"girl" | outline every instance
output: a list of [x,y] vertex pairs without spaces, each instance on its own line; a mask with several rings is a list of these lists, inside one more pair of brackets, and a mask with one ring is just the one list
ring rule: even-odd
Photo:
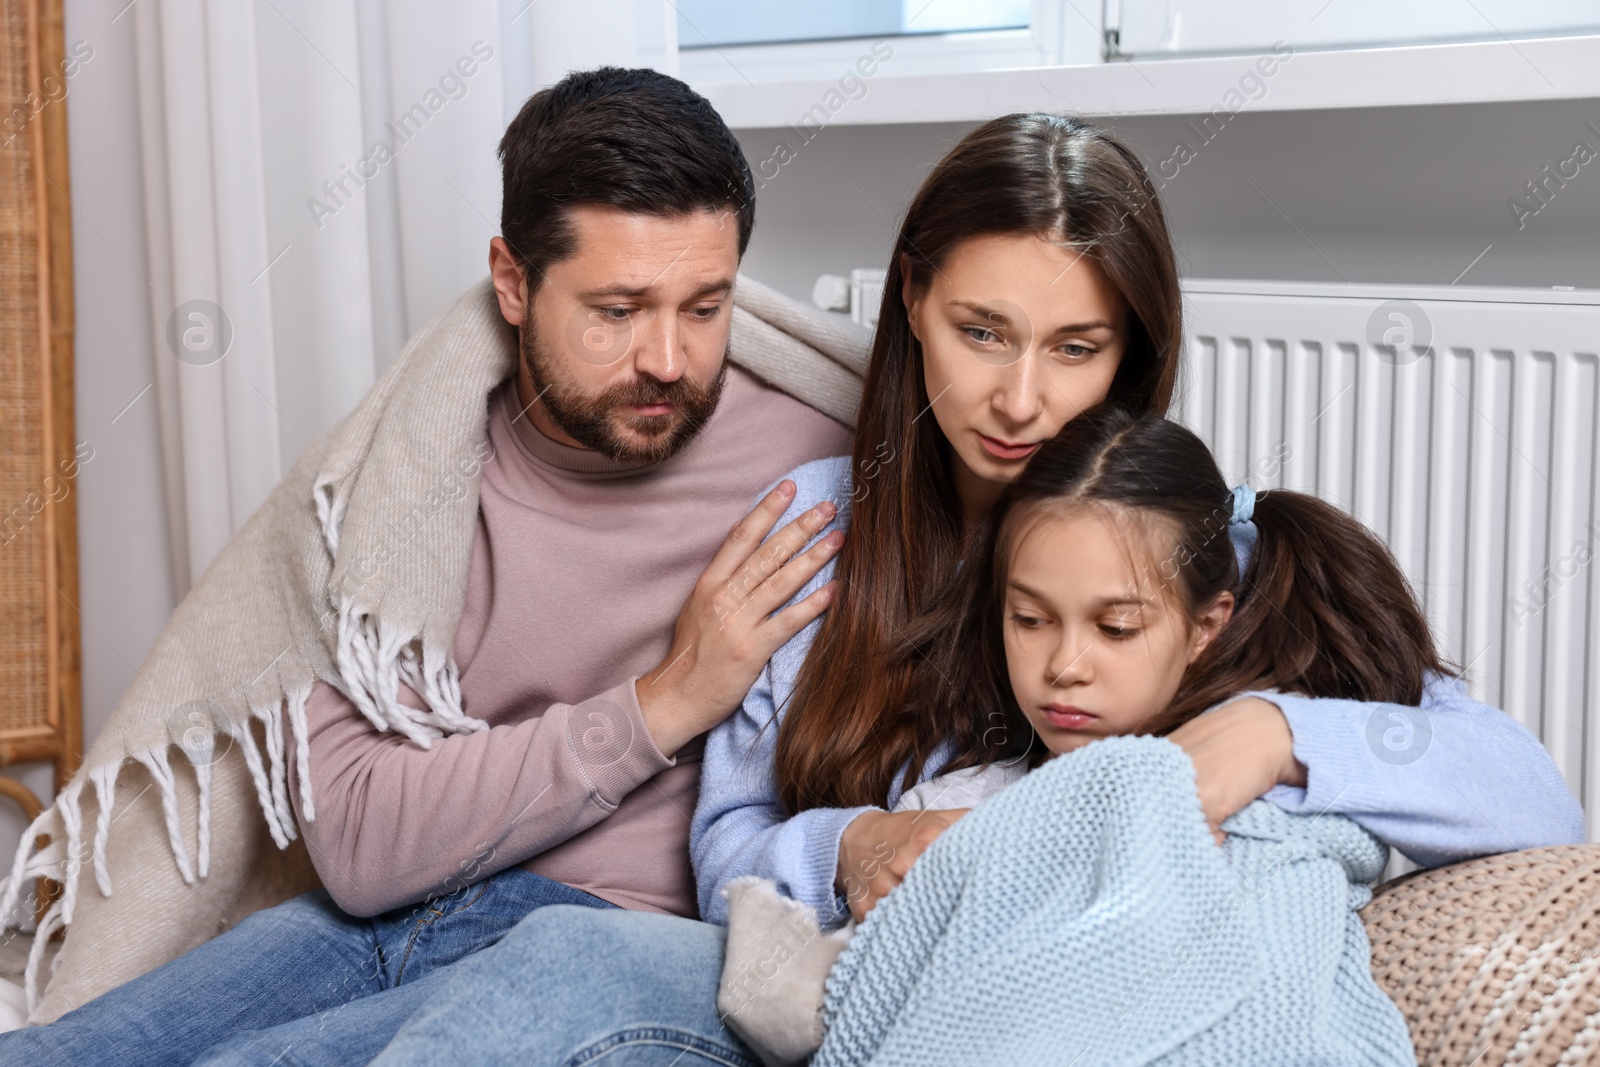
[[[1229,492],[1205,444],[1187,429],[1165,419],[1101,405],[1076,419],[1038,453],[1006,493],[976,552],[977,566],[921,629],[935,636],[907,642],[948,658],[956,670],[926,676],[935,700],[961,700],[987,717],[1003,713],[1012,728],[996,755],[1021,755],[1034,764],[1112,734],[1167,734],[1206,710],[1249,690],[1276,690],[1318,697],[1414,705],[1456,674],[1438,654],[1428,624],[1388,549],[1355,519],[1312,496],[1278,489],[1257,494],[1244,485]],[[1227,533],[1245,523],[1251,527],[1238,557]]]
[[[931,172],[909,206],[892,253],[851,456],[798,468],[786,522],[829,499],[849,532],[837,558],[800,596],[835,580],[838,598],[770,660],[739,710],[708,735],[691,845],[704,924],[662,915],[541,908],[453,975],[449,991],[412,1018],[378,1063],[510,1062],[562,1064],[626,1046],[633,1064],[754,1063],[715,1009],[727,911],[720,890],[739,875],[763,876],[833,925],[863,914],[903,878],[920,852],[959,817],[957,811],[890,812],[907,788],[935,774],[984,764],[1000,735],[968,706],[927,703],[939,660],[894,655],[912,623],[947,595],[980,520],[1037,449],[1078,414],[1106,399],[1140,414],[1163,414],[1171,398],[1182,337],[1178,273],[1156,188],[1133,152],[1105,131],[1068,116],[1019,113],[974,127]],[[1469,699],[1460,685],[1443,682],[1416,695],[1424,708],[1286,693],[1235,698],[1167,735],[1192,759],[1199,799],[1213,828],[1263,794],[1283,811],[1344,814],[1415,861],[1432,866],[1486,853],[1582,841],[1583,813],[1538,741],[1506,715]],[[1431,727],[1425,753],[1375,753],[1366,740],[1369,720],[1422,719]]]
[[[1285,491],[1228,490],[1205,444],[1175,422],[1102,405],[1076,418],[1041,448],[1003,495],[954,591],[907,633],[899,658],[927,657],[947,667],[925,675],[927,706],[961,706],[996,727],[987,733],[995,763],[930,779],[908,793],[960,794],[962,806],[976,806],[1018,778],[1018,771],[1118,734],[1166,735],[1210,708],[1250,690],[1281,690],[1322,697],[1414,704],[1452,673],[1435,648],[1428,624],[1387,549],[1354,519],[1313,497]],[[846,939],[821,935],[809,913],[778,905],[770,883],[739,880],[729,886],[729,948],[718,1001],[730,1024],[769,1063],[799,1062],[822,1042],[823,981]],[[1365,929],[1341,895],[1307,920],[1305,903],[1267,897],[1265,908],[1284,907],[1279,922],[1341,925],[1344,958],[1302,968],[1317,939],[1305,936],[1296,950],[1268,954],[1275,977],[1238,1011],[1266,1020],[1298,998],[1330,1003],[1330,1012],[1287,1036],[1305,1044],[1278,1053],[1352,1062],[1378,1036],[1401,1062],[1415,1062],[1403,1020],[1372,982]],[[1351,825],[1369,879],[1379,872],[1386,849]],[[1248,523],[1254,544],[1244,563],[1237,559],[1227,530]],[[1081,957],[1075,960],[1074,986],[1093,985]],[[1347,871],[1330,855],[1322,859],[1343,882]],[[1347,1030],[1377,1027],[1352,1046]],[[1090,823],[1106,813],[1079,810],[1072,817]],[[845,972],[864,966],[858,950]],[[1252,934],[1270,941],[1272,925]],[[1068,870],[1082,881],[1095,872]]]

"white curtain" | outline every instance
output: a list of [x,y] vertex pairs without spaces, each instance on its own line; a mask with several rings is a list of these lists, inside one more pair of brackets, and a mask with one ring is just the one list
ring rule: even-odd
[[[486,273],[488,240],[499,231],[498,137],[528,94],[571,70],[609,63],[676,69],[675,12],[666,0],[145,0],[127,12],[136,24],[140,132],[152,314],[174,597],[179,599],[310,442],[352,408],[416,328]],[[214,362],[218,341],[231,328],[231,346]]]

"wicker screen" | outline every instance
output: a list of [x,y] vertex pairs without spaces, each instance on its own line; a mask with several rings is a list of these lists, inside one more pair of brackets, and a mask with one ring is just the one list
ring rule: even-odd
[[0,0],[0,195],[0,764],[39,759],[56,760],[58,784],[75,767],[79,753],[76,480],[72,417],[72,314],[70,260],[70,207],[65,155],[66,81],[62,60],[60,0]]

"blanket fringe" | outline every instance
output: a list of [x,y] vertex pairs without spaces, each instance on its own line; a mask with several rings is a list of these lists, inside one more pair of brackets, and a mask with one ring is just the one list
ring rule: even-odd
[[70,923],[76,901],[82,862],[82,817],[80,798],[85,784],[82,779],[74,778],[64,789],[57,805],[67,832],[65,861],[67,875],[62,898],[62,922]]
[[[47,946],[55,933],[66,924],[63,918],[64,896],[52,904],[38,925],[25,969],[24,984],[28,1015],[36,1011],[40,1000],[39,973]],[[54,971],[54,964],[59,962],[59,952],[53,961],[52,976]]]
[[[105,897],[113,892],[105,857],[121,762],[97,766],[71,781],[28,827],[14,857],[9,876],[0,880],[0,917],[9,918],[18,903],[24,883],[41,876],[62,883],[62,894],[40,920],[24,978],[29,1013],[37,1008],[41,994],[40,975],[46,945],[56,931],[71,924],[80,889],[84,852],[90,852],[96,885]],[[267,757],[264,762],[248,719],[236,728],[220,718],[214,725],[240,745],[264,816],[279,849],[299,836],[293,810],[288,801],[287,773],[288,745],[293,744],[304,818],[314,818],[310,777],[306,703],[312,687],[300,686],[287,693],[281,705],[253,708],[250,717],[263,720]],[[145,766],[160,791],[164,825],[177,868],[188,885],[206,877],[209,870],[212,766],[217,754],[214,735],[201,731],[189,731],[180,746],[194,768],[198,787],[197,862],[191,865],[179,817],[175,777],[166,745],[130,757]],[[92,842],[85,850],[82,795],[92,783],[98,808]],[[65,838],[39,849],[35,839],[50,831],[51,816],[59,815]],[[284,738],[282,710],[287,712],[292,738]]]
[[[458,672],[447,649],[427,644],[420,635],[382,622],[370,611],[357,607],[348,591],[331,595],[337,611],[335,658],[341,690],[379,731],[395,730],[425,749],[434,739],[449,734],[488,730],[488,723],[463,713]],[[337,560],[341,529],[350,498],[333,479],[314,482],[312,493],[319,526],[330,556]],[[402,680],[421,697],[426,709],[415,709],[399,700],[399,685]],[[291,716],[296,712],[291,698]]]
[[48,877],[64,884],[63,895],[52,904],[38,924],[24,974],[24,987],[29,1014],[36,1009],[39,1000],[38,975],[45,948],[53,934],[64,925],[64,914],[73,889],[72,880],[78,869],[67,856],[65,843],[56,839],[42,849],[36,843],[38,836],[46,832],[50,818],[57,813],[56,805],[44,810],[26,829],[17,851],[10,874],[0,882],[0,917],[9,918],[18,903],[24,882],[39,877]]
[[313,496],[318,520],[330,557],[337,559],[339,532],[348,503],[348,494],[339,492],[333,482],[318,479],[313,486]]
[[[217,757],[214,730],[218,728],[214,720],[208,730],[193,728],[184,731],[181,748],[195,771],[197,790],[197,840],[196,873],[198,878],[205,878],[209,870],[211,766]],[[102,808],[102,816],[110,809],[108,805]]]
[[119,767],[114,764],[94,768],[89,775],[95,786],[98,809],[95,835],[92,848],[94,869],[97,885],[104,896],[111,896],[111,885],[105,861],[105,853],[112,817],[116,783]]
[[252,714],[263,722],[266,746],[269,762],[271,790],[274,810],[287,837],[292,841],[297,835],[296,824],[287,799],[287,763],[285,757],[283,733],[283,718],[278,705],[252,708]]
[[306,706],[311,690],[310,686],[292,691],[287,697],[287,708],[295,745],[296,768],[298,777],[302,814],[307,821],[314,821],[315,813],[310,779],[308,728],[306,714]]
[[211,767],[210,762],[194,764],[197,782],[198,805],[197,818],[197,859],[196,864],[198,877],[204,880],[209,871]]
[[[282,850],[300,835],[289,796],[288,763],[292,746],[302,817],[315,819],[309,762],[307,707],[311,684],[292,686],[271,704],[253,704],[238,722],[216,708],[203,728],[184,730],[182,739],[83,770],[28,827],[14,857],[9,876],[0,880],[0,916],[9,917],[16,907],[25,883],[40,876],[60,882],[63,892],[39,921],[24,978],[29,1014],[39,1007],[44,952],[52,935],[72,923],[87,851],[99,891],[109,897],[113,890],[106,857],[119,775],[130,758],[145,766],[159,791],[163,823],[176,867],[188,886],[209,874],[213,770],[220,733],[238,745],[273,841]],[[339,687],[379,730],[396,730],[424,748],[446,733],[488,730],[487,723],[463,713],[459,675],[447,649],[435,647],[347,602],[339,604],[336,661]],[[169,744],[178,744],[195,771],[197,791],[197,840],[193,863],[184,836]],[[330,550],[335,552],[346,501],[335,492],[316,493],[317,509]],[[91,784],[98,804],[92,836],[86,835],[82,796]],[[425,709],[412,708],[398,699],[402,681],[422,699]],[[261,721],[264,744],[256,741],[252,719]],[[39,849],[36,838],[50,832],[52,843]],[[284,737],[285,716],[292,736]]]
[[[449,733],[463,733],[487,730],[489,724],[462,712],[459,677],[456,667],[444,650],[425,646],[420,638],[386,623],[347,600],[339,604],[335,661],[347,696],[379,731],[396,730],[423,748],[430,748],[433,740]],[[399,685],[402,680],[427,704],[425,709],[413,708],[399,700]]]
[[45,828],[54,808],[46,808],[29,825],[24,831],[9,874],[0,885],[0,921],[9,920],[20,896],[23,883],[28,879],[43,871],[44,867],[38,860],[45,853],[36,844],[37,837],[45,832]]
[[183,841],[177,806],[174,777],[166,753],[166,745],[152,751],[135,755],[135,759],[146,766],[158,786],[166,831],[176,864],[185,883],[192,885],[195,879],[187,849]]
[[290,839],[279,820],[271,795],[271,789],[249,721],[236,726],[230,725],[225,728],[239,746],[256,790],[257,797],[274,841],[280,849],[287,848]]

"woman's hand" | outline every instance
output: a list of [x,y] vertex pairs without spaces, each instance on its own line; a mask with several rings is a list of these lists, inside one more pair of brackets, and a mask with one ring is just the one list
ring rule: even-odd
[[1292,733],[1281,710],[1273,703],[1257,696],[1230,702],[1184,724],[1167,737],[1186,751],[1195,765],[1197,788],[1205,816],[1219,844],[1226,838],[1220,828],[1222,822],[1278,784],[1306,787],[1306,768],[1294,758]]
[[947,829],[971,809],[932,809],[891,813],[879,811],[865,812],[850,823],[841,837],[836,884],[846,897],[852,915],[858,923],[885,896],[902,881],[916,859]]

